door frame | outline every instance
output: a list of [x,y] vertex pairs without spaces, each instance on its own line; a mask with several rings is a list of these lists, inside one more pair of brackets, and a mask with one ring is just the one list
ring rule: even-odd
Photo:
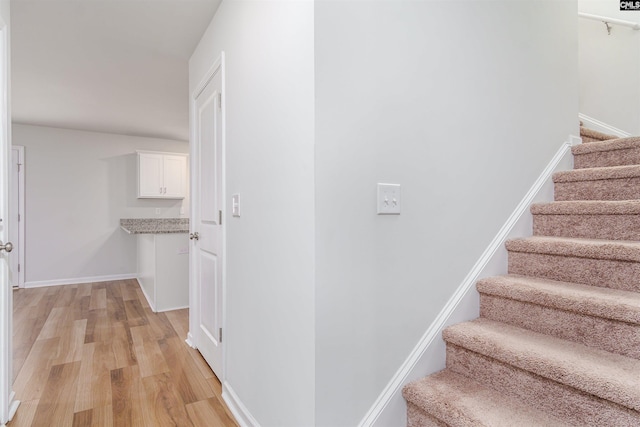
[[[0,257],[0,350],[0,376],[0,423],[3,425],[12,419],[20,402],[15,399],[15,393],[12,388],[13,382],[13,372],[12,361],[13,349],[12,342],[13,324],[13,294],[12,287],[9,281],[9,266],[3,251]],[[8,169],[11,152],[11,146],[9,76],[9,29],[4,17],[0,16],[0,198],[4,200],[0,204],[0,218],[4,219],[4,223],[0,228],[0,240],[6,242],[9,236],[9,227],[5,225],[10,222],[8,216],[9,211],[6,202],[9,196],[9,186],[8,179],[10,175]]]
[[[226,272],[227,261],[226,257],[227,247],[226,243],[227,227],[226,188],[226,89],[225,54],[223,50],[213,63],[193,92],[190,99],[190,127],[191,131],[190,146],[190,190],[192,195],[199,191],[198,181],[200,169],[197,165],[200,153],[193,142],[197,133],[196,106],[197,99],[219,69],[221,73],[221,130],[222,138],[221,142],[222,164],[221,176],[222,222],[222,240],[221,244],[222,260],[221,266],[222,272],[222,325],[224,336],[224,343],[228,338],[228,329],[226,323]],[[194,252],[190,250],[189,281],[189,331],[186,341],[192,348],[197,349],[193,335],[198,327],[200,290],[196,284],[195,278],[197,274]],[[226,378],[226,369],[227,347],[225,343],[222,349],[222,371],[220,381],[223,385]],[[194,197],[190,196],[190,223],[192,226],[196,209]]]
[[25,146],[12,145],[10,148],[18,150],[20,166],[18,174],[18,183],[12,182],[10,192],[14,191],[17,183],[17,189],[19,196],[18,214],[20,215],[20,221],[15,221],[9,224],[11,228],[17,227],[19,243],[17,250],[18,262],[21,268],[18,273],[18,287],[23,288],[25,287],[25,211]]

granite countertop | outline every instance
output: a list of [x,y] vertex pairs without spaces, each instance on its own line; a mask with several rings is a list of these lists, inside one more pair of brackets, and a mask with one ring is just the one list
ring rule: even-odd
[[189,218],[141,218],[139,219],[120,219],[120,225],[123,230],[130,234],[156,234],[179,233],[189,233]]

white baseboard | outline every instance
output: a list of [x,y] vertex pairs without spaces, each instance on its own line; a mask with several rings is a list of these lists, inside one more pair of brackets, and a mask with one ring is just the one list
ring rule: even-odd
[[12,391],[12,395],[11,402],[9,410],[9,420],[12,420],[16,413],[21,401],[17,400],[15,400],[15,392]]
[[157,312],[155,306],[155,305],[150,297],[149,297],[141,283],[139,278],[137,277],[136,277],[139,287],[146,299],[149,306],[152,311],[152,312],[156,313]]
[[[20,401],[15,399],[16,395],[15,396],[15,391],[11,391],[8,402],[9,402],[9,406],[8,409],[6,422],[8,422],[12,420],[21,402]],[[4,423],[0,426],[5,426],[6,424]]]
[[187,337],[185,340],[185,341],[191,348],[196,349],[197,349],[196,344],[195,346],[193,336],[190,331],[189,333],[188,331]]
[[121,274],[117,275],[110,275],[86,277],[50,280],[25,282],[25,288],[34,288],[51,286],[68,285],[91,283],[96,283],[100,282],[122,280],[135,279],[137,275],[135,274]]
[[235,418],[240,427],[259,427],[259,424],[240,400],[231,387],[228,382],[224,381],[222,389],[223,389],[222,397]]
[[507,263],[507,252],[504,245],[506,240],[511,238],[531,235],[532,219],[529,209],[531,203],[553,201],[553,189],[552,174],[557,171],[571,169],[573,165],[573,158],[571,154],[571,146],[580,142],[581,138],[571,135],[568,142],[564,142],[546,167],[487,248],[433,322],[358,425],[360,427],[384,427],[406,425],[406,405],[401,394],[402,387],[409,382],[445,368],[445,344],[441,337],[443,329],[450,325],[474,319],[479,316],[479,298],[474,284],[482,278],[506,273]]
[[610,135],[614,135],[622,138],[631,136],[631,134],[615,127],[609,125],[596,119],[580,113],[579,116],[580,121],[582,121],[585,127],[590,129]]
[[160,310],[156,311],[157,313],[170,311],[184,309],[190,307],[187,305],[185,306],[179,306],[167,308]]

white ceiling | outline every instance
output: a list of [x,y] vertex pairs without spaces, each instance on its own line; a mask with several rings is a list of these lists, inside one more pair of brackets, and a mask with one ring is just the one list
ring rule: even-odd
[[188,140],[188,60],[216,10],[221,0],[11,0],[12,98],[13,122],[104,132],[182,140]]

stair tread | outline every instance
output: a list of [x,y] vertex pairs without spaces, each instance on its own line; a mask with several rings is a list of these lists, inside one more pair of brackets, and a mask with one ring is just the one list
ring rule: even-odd
[[595,141],[577,145],[572,147],[572,154],[577,155],[598,152],[612,151],[624,149],[640,148],[640,137],[635,136],[633,137],[621,138],[599,141]]
[[585,258],[636,262],[640,262],[640,242],[613,240],[559,237],[539,236],[531,236],[533,237],[509,239],[506,243],[507,251],[533,253],[537,253]]
[[583,143],[595,142],[591,140],[585,140],[589,138],[599,141],[610,140],[619,138],[618,136],[614,135],[607,134],[593,129],[588,128],[583,126],[582,121],[580,124],[580,135],[583,139]]
[[602,180],[617,179],[640,177],[640,165],[625,165],[623,166],[614,166],[577,169],[557,172],[553,174],[553,182],[555,183]]
[[602,318],[616,320],[640,325],[640,293],[608,288],[515,275],[506,275],[481,279],[477,284],[477,288],[480,293],[498,296],[515,300],[532,303]]
[[503,394],[468,378],[448,370],[445,370],[409,384],[403,390],[404,397],[408,401],[448,424],[462,427],[484,425],[489,425],[497,427],[509,427],[517,425],[535,427],[552,426],[562,426],[566,425],[559,420],[518,400]]
[[587,201],[580,200],[576,201],[558,201],[546,203],[540,203],[532,204],[530,210],[532,214],[537,215],[640,215],[640,200],[604,201]]
[[450,326],[443,331],[443,337],[447,342],[467,349],[574,388],[617,403],[635,410],[640,410],[640,361],[573,342],[534,332],[499,322],[481,318],[472,321]]

